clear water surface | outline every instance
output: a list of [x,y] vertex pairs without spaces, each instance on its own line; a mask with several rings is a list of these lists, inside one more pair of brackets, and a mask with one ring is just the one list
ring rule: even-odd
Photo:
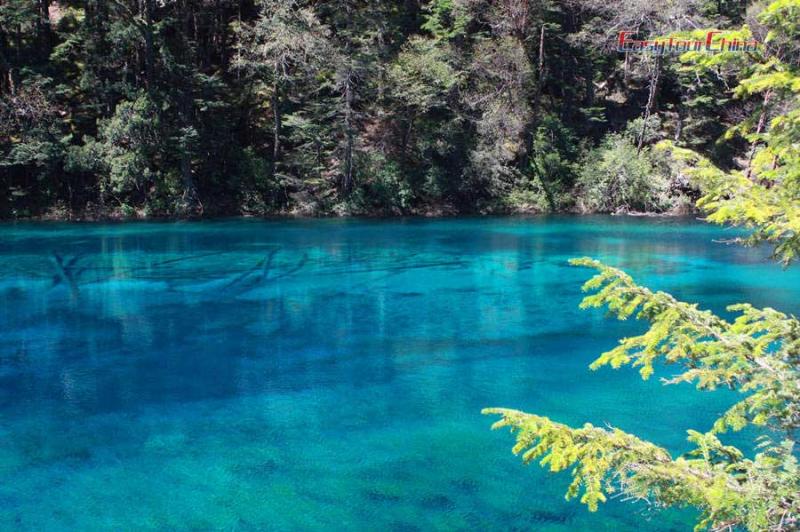
[[643,381],[631,370],[589,372],[587,365],[620,337],[642,329],[641,324],[608,321],[601,312],[579,311],[580,286],[591,272],[567,266],[568,258],[589,255],[624,268],[641,281],[717,311],[743,300],[796,313],[800,310],[800,269],[783,271],[768,260],[767,251],[714,243],[732,232],[687,220],[564,217],[533,219],[250,221],[100,225],[19,223],[0,225],[0,530],[553,530],[687,530],[694,515],[689,511],[655,512],[645,506],[612,501],[594,515],[563,497],[570,475],[552,476],[535,467],[525,467],[510,453],[511,435],[488,430],[492,420],[479,414],[483,406],[506,406],[542,413],[568,423],[610,423],[681,452],[687,428],[705,428],[735,398]]

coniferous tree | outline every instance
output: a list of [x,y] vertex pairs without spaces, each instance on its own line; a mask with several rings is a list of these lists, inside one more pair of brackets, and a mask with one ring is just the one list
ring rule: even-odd
[[[41,215],[51,211],[88,216],[300,212],[305,213],[545,211],[574,209],[585,189],[580,182],[591,149],[610,145],[603,138],[629,130],[628,122],[644,116],[636,143],[644,166],[654,162],[648,147],[670,137],[681,147],[694,148],[725,169],[756,156],[760,144],[739,136],[728,142],[715,142],[721,131],[762,109],[762,130],[772,109],[781,104],[769,91],[749,99],[719,97],[734,80],[735,68],[721,62],[700,79],[667,57],[658,69],[644,56],[618,54],[610,45],[619,29],[639,31],[642,37],[709,24],[726,27],[744,20],[762,41],[767,37],[762,25],[739,2],[686,0],[662,9],[650,2],[430,0],[389,3],[370,0],[179,0],[168,2],[149,0],[8,0],[0,4],[0,103],[5,118],[0,139],[0,179],[6,192],[0,206],[3,216]],[[112,125],[131,113],[152,122],[148,136],[115,137]],[[691,191],[671,185],[667,207]],[[46,114],[26,114],[31,105]]]
[[[739,315],[731,322],[668,295],[639,286],[625,273],[590,259],[578,259],[571,263],[595,269],[599,273],[583,286],[591,294],[583,300],[582,308],[605,307],[621,320],[634,315],[651,325],[644,334],[625,339],[594,362],[591,368],[637,366],[643,379],[651,377],[659,364],[679,365],[680,373],[665,384],[690,383],[705,391],[726,387],[741,393],[743,397],[704,432],[688,430],[688,439],[694,449],[675,458],[667,450],[617,429],[587,425],[575,429],[544,417],[505,409],[487,409],[484,413],[502,416],[494,428],[509,427],[518,434],[515,450],[526,463],[537,459],[554,473],[571,468],[573,479],[566,496],[578,497],[594,512],[610,493],[618,492],[662,506],[694,506],[702,512],[697,529],[796,530],[800,525],[800,468],[797,460],[796,437],[800,422],[800,320],[772,309],[757,309],[744,303],[727,309]],[[774,244],[776,256],[787,264],[798,257],[800,226],[800,65],[796,54],[800,25],[800,4],[793,0],[779,0],[766,7],[757,19],[769,29],[766,47],[751,65],[732,52],[711,56],[700,53],[685,54],[684,61],[699,74],[723,62],[738,64],[740,79],[735,95],[747,99],[770,94],[770,101],[781,102],[773,108],[754,107],[754,116],[729,134],[741,134],[755,146],[755,152],[738,170],[726,171],[696,153],[664,142],[661,147],[674,152],[705,191],[699,203],[711,222],[741,225],[753,230],[749,243],[766,241]],[[722,442],[723,433],[753,425],[761,428],[753,456]],[[748,37],[747,26],[736,37]]]

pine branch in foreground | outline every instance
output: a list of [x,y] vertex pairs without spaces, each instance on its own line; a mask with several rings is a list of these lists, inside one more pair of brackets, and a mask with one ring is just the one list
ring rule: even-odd
[[[618,346],[600,356],[590,368],[636,366],[644,380],[652,376],[655,363],[674,364],[682,371],[663,383],[668,384],[692,382],[701,390],[712,390],[725,386],[746,396],[721,417],[706,434],[689,429],[688,438],[695,448],[684,456],[674,457],[665,449],[615,428],[602,428],[588,424],[576,429],[553,421],[545,417],[497,407],[484,410],[484,414],[502,416],[492,428],[510,427],[517,437],[513,452],[521,455],[525,464],[537,460],[553,473],[571,469],[573,479],[566,498],[578,497],[593,512],[613,492],[660,507],[693,506],[702,512],[696,529],[796,530],[800,524],[800,477],[795,448],[795,434],[800,424],[800,321],[772,309],[756,309],[749,305],[735,305],[728,310],[741,313],[732,323],[663,292],[654,292],[636,284],[628,274],[588,258],[572,260],[573,265],[594,268],[598,273],[583,286],[588,294],[580,308],[604,308],[621,320],[634,316],[651,324],[648,330],[641,335],[621,340]],[[759,436],[758,451],[751,459],[735,447],[723,445],[717,434],[742,428],[750,424],[768,428],[770,437]]]

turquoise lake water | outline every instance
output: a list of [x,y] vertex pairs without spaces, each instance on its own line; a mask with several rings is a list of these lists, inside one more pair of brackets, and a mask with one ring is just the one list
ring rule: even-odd
[[768,251],[714,243],[736,233],[687,220],[557,217],[532,219],[249,221],[101,225],[20,223],[0,225],[0,530],[549,530],[689,530],[694,514],[611,501],[594,514],[563,498],[570,474],[551,476],[537,466],[523,467],[510,451],[514,439],[505,431],[489,431],[493,419],[480,415],[481,407],[504,406],[545,414],[565,423],[611,423],[679,452],[686,449],[685,429],[706,429],[735,397],[640,381],[634,369],[589,371],[587,365],[622,336],[643,330],[640,324],[605,319],[602,311],[579,311],[580,286],[592,272],[566,265],[569,258],[588,255],[626,269],[639,281],[716,311],[741,301],[800,313],[800,267],[784,271],[768,260]]

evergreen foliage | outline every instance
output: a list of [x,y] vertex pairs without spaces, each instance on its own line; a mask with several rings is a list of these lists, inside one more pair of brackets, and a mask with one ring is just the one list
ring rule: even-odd
[[[298,213],[303,214],[400,214],[452,212],[562,211],[581,207],[593,210],[668,210],[692,190],[664,186],[658,156],[639,149],[671,137],[679,148],[692,148],[726,168],[736,167],[741,139],[715,146],[714,138],[752,104],[719,95],[737,72],[726,65],[702,83],[672,60],[657,69],[651,58],[616,53],[606,46],[618,27],[650,35],[712,23],[725,28],[748,18],[745,4],[692,1],[675,2],[665,11],[648,4],[581,0],[559,3],[524,0],[425,0],[421,2],[381,2],[374,0],[172,0],[42,0],[35,2],[13,0],[0,6],[0,217],[67,215],[82,217]],[[638,176],[657,167],[652,191],[641,191],[650,199],[603,204],[581,195],[603,190],[590,165],[634,119],[649,116],[635,162],[624,164]],[[650,119],[662,125],[650,130]]]
[[[601,355],[590,368],[636,366],[644,379],[650,378],[659,364],[676,364],[681,372],[663,383],[668,384],[691,383],[703,391],[726,387],[742,393],[744,398],[725,413],[707,432],[687,431],[693,450],[675,458],[666,450],[615,428],[603,428],[587,424],[581,428],[571,428],[543,417],[505,409],[485,409],[484,413],[502,416],[493,428],[511,427],[518,435],[514,450],[526,463],[537,459],[552,472],[572,469],[573,480],[566,497],[581,496],[581,501],[595,512],[608,495],[617,492],[661,506],[694,506],[703,512],[697,529],[791,530],[800,525],[800,472],[797,461],[794,435],[800,424],[800,321],[772,309],[757,309],[749,305],[736,305],[728,309],[740,315],[731,323],[693,304],[682,302],[663,292],[653,292],[636,284],[626,273],[588,258],[571,261],[574,265],[595,268],[599,273],[584,285],[584,291],[593,292],[584,299],[581,308],[605,307],[621,321],[633,315],[651,325],[644,334],[622,340],[617,347]],[[750,424],[770,429],[759,438],[757,454],[751,459],[735,447],[723,445],[718,435],[729,430],[739,430]]]
[[[681,456],[673,456],[665,449],[614,428],[569,427],[536,415],[496,407],[483,412],[502,417],[493,427],[509,427],[518,435],[514,449],[526,463],[537,459],[554,472],[572,469],[573,480],[566,497],[578,496],[593,511],[613,492],[660,506],[693,506],[702,512],[696,529],[726,530],[779,531],[800,529],[800,471],[797,454],[797,432],[800,427],[800,320],[775,310],[742,304],[727,308],[738,316],[731,322],[663,292],[654,292],[636,284],[628,274],[589,258],[573,260],[571,264],[595,269],[598,273],[583,286],[589,294],[582,302],[581,308],[606,308],[621,321],[633,316],[650,324],[645,334],[621,340],[618,346],[600,356],[590,368],[633,366],[647,380],[662,366],[676,365],[679,373],[662,381],[670,385],[685,383],[706,391],[725,388],[737,391],[743,397],[704,432],[688,430],[688,439],[694,448]],[[746,61],[736,53],[709,55],[696,52],[684,53],[682,71],[699,76],[720,76],[723,71],[738,78],[734,92],[735,99],[748,101],[751,112],[726,133],[726,142],[739,137],[748,145],[746,161],[731,168],[673,141],[661,141],[653,151],[667,154],[673,169],[692,178],[704,193],[698,203],[711,222],[738,225],[752,229],[747,243],[770,242],[777,258],[787,264],[797,258],[800,244],[800,97],[800,1],[779,0],[766,6],[754,20],[765,37],[766,48]],[[757,430],[753,456],[722,442],[722,434],[752,426]],[[734,35],[745,38],[752,34],[747,25]]]
[[580,195],[580,205],[582,211],[612,213],[621,211],[660,212],[667,210],[679,202],[679,198],[671,193],[670,175],[666,175],[649,148],[640,153],[632,139],[623,134],[609,134],[598,147],[587,154],[578,179],[578,184],[582,191]]

